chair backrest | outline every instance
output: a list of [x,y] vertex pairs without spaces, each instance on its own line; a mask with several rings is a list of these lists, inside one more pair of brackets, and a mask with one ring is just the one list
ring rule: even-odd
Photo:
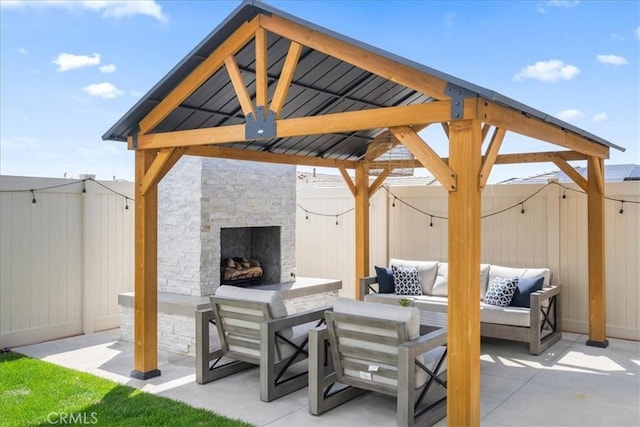
[[[242,356],[258,360],[260,356],[260,323],[266,320],[281,318],[287,316],[287,311],[280,293],[276,291],[271,291],[243,288],[232,286],[219,286],[214,295],[210,297],[221,346],[224,354],[233,353],[235,357],[243,358]],[[279,332],[286,337],[290,337],[294,332],[291,329]],[[280,358],[279,346],[275,346],[278,359]]]
[[333,311],[325,313],[329,335],[330,347],[338,381],[345,384],[389,394],[396,394],[398,381],[398,346],[402,343],[419,337],[419,310],[414,307],[405,307],[379,303],[371,303],[339,298],[334,302]]

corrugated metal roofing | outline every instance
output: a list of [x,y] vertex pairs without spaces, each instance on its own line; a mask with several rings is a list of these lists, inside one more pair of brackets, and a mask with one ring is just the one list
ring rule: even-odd
[[[314,50],[303,48],[286,101],[281,114],[282,119],[402,105],[419,104],[433,101],[431,97]],[[515,109],[590,139],[597,143],[624,151],[624,149],[585,131],[489,90],[425,66],[349,38],[295,17],[263,3],[251,0],[246,0],[197,46],[103,135],[102,139],[124,141],[135,132],[138,123],[143,118],[243,23],[260,14],[273,14],[385,57],[464,88],[484,98]],[[245,119],[225,68],[222,67],[159,124],[152,132],[165,132],[245,123]],[[368,143],[382,130],[376,130],[254,141],[222,145],[236,148],[346,160],[355,160],[364,156]],[[269,96],[272,96],[288,50],[289,41],[273,33],[268,33],[268,66]],[[255,97],[255,43],[251,41],[235,55],[250,96]]]
[[[605,182],[618,182],[640,180],[640,165],[628,164],[622,164],[618,165],[605,165],[604,172]],[[501,182],[501,184],[546,183],[549,179],[556,178],[563,183],[570,183],[574,181],[561,171],[554,171],[530,177],[524,178],[513,178],[509,180]],[[587,178],[587,167],[579,166],[574,169],[584,177]]]

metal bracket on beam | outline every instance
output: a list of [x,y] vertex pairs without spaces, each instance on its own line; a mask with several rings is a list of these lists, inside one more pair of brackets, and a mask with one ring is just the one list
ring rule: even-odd
[[137,126],[132,130],[132,135],[131,133],[132,139],[132,148],[133,150],[137,150],[138,146],[138,135],[141,127]]
[[464,115],[464,100],[467,98],[477,97],[476,93],[467,89],[461,87],[452,83],[448,83],[445,89],[445,93],[451,97],[451,120],[459,120],[463,119]]
[[246,117],[245,132],[245,137],[248,140],[276,138],[276,120],[275,112],[268,110],[265,116],[264,107],[258,106],[256,109],[256,116],[249,114]]

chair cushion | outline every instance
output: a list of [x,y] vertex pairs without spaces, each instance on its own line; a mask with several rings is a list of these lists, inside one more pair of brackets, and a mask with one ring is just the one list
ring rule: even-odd
[[393,278],[393,272],[391,268],[375,266],[376,275],[379,286],[379,293],[394,293],[395,288]]
[[391,258],[390,262],[390,266],[396,265],[405,266],[417,266],[418,270],[423,294],[430,294],[434,283],[439,262],[435,261],[424,261],[404,260]]
[[543,275],[538,277],[530,278],[519,278],[517,286],[514,294],[510,304],[512,306],[514,306],[530,308],[530,295],[534,292],[541,290],[543,286],[544,279]]
[[333,311],[339,313],[343,313],[388,320],[404,322],[406,325],[406,329],[410,340],[419,337],[419,331],[420,327],[419,320],[420,318],[418,309],[414,307],[403,307],[399,305],[358,301],[346,298],[338,297],[334,302],[333,307]]
[[394,293],[398,295],[422,295],[422,289],[419,277],[418,268],[417,266],[404,266],[392,265],[394,288]]
[[508,306],[512,299],[518,284],[518,278],[506,279],[497,278],[490,283],[484,298],[484,303],[486,304],[504,307]]
[[[237,287],[235,286],[224,285],[217,288],[214,293],[216,296],[247,301],[262,302],[268,303],[270,315],[274,319],[285,317],[289,314],[288,313],[281,294],[277,291]],[[261,313],[253,313],[247,312],[247,314],[261,315]],[[250,310],[249,311],[254,312],[254,310]]]

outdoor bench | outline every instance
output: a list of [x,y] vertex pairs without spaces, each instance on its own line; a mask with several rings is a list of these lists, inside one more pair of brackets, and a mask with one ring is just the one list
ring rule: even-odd
[[[479,297],[481,324],[481,336],[528,343],[530,353],[538,355],[562,338],[561,317],[561,286],[551,284],[551,271],[547,268],[515,268],[496,265],[480,264],[480,292]],[[411,304],[419,309],[422,317],[430,317],[433,322],[439,326],[446,326],[448,269],[448,264],[444,262],[391,259],[389,268],[376,267],[377,276],[360,278],[359,289],[360,297],[366,301],[398,304],[400,299],[407,299]],[[502,286],[517,277],[518,286],[511,300],[502,302],[502,305],[496,305],[496,289],[498,295],[502,295]]]

